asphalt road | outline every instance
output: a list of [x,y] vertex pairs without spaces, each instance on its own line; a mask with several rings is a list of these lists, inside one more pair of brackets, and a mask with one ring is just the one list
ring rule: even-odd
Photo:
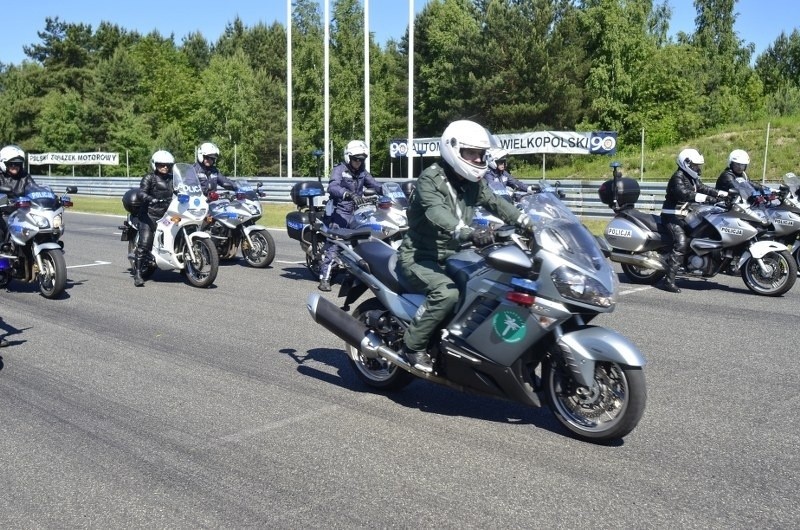
[[144,288],[133,288],[124,243],[119,241],[119,218],[68,212],[65,240],[69,282],[63,299],[45,300],[34,286],[15,283],[0,295],[0,333],[8,332],[9,347],[0,350],[0,528],[149,527],[394,528],[800,528],[796,480],[800,473],[800,423],[793,411],[800,375],[797,348],[800,286],[779,299],[751,295],[739,277],[720,276],[709,281],[683,282],[680,296],[624,282],[617,310],[594,321],[629,336],[647,356],[648,406],[640,425],[619,445],[596,446],[570,438],[548,411],[459,393],[420,380],[391,396],[371,392],[358,382],[345,359],[340,341],[310,321],[304,300],[317,286],[303,266],[299,246],[280,231],[273,231],[279,249],[273,267],[257,271],[237,261],[223,265],[213,289],[191,288],[178,273],[157,272]]

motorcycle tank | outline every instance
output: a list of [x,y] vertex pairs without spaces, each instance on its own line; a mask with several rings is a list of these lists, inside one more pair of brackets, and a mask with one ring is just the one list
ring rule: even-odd
[[606,227],[604,234],[606,239],[612,248],[635,252],[643,249],[648,239],[648,232],[626,219],[618,218],[613,218]]
[[774,235],[780,237],[787,236],[800,230],[800,216],[790,211],[773,210],[769,212],[769,219],[774,228]]

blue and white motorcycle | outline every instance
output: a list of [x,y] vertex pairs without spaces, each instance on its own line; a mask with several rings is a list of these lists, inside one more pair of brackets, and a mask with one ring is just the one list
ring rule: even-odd
[[[64,209],[73,206],[69,195],[56,196],[49,186],[34,185],[26,187],[24,194],[10,202],[6,194],[11,190],[0,188],[0,214],[8,214],[8,232],[7,241],[2,243],[0,254],[0,288],[8,286],[13,278],[25,282],[38,282],[40,293],[47,299],[57,298],[65,289],[67,277],[66,266],[61,238],[65,230],[63,217]],[[67,187],[67,193],[77,193],[77,187]]]

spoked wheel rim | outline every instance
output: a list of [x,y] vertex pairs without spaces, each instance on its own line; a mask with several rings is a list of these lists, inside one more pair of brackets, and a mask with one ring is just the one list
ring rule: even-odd
[[252,266],[259,268],[267,267],[274,260],[274,243],[271,236],[267,233],[258,229],[250,234],[250,240],[252,244],[249,248],[245,248],[247,242],[243,240],[242,251],[244,259]]
[[773,295],[782,294],[789,290],[796,280],[797,270],[797,261],[787,252],[768,252],[761,260],[764,270],[758,261],[752,258],[747,261],[742,271],[743,280],[751,290],[758,294]]
[[216,249],[210,241],[206,239],[196,239],[192,244],[192,250],[197,260],[193,261],[187,250],[184,254],[185,271],[188,279],[193,285],[200,287],[208,287],[215,279],[218,271],[219,259]]
[[382,358],[372,359],[366,357],[357,349],[351,345],[347,345],[347,354],[353,361],[356,368],[365,378],[378,383],[390,381],[395,375],[400,368]]
[[42,269],[38,271],[38,279],[40,291],[45,298],[54,298],[64,291],[66,283],[66,266],[64,257],[60,250],[46,250],[41,255]]
[[605,362],[596,364],[594,385],[592,389],[576,388],[573,378],[564,376],[562,371],[553,369],[549,373],[549,387],[552,394],[552,402],[557,411],[566,421],[582,431],[590,433],[601,433],[611,430],[624,419],[630,400],[630,386],[626,373],[615,363]]

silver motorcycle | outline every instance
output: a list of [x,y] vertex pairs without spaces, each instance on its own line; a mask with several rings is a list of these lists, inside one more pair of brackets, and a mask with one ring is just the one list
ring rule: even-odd
[[[746,286],[754,293],[766,296],[779,296],[789,291],[796,281],[797,264],[785,245],[768,239],[766,235],[769,223],[764,207],[752,200],[757,194],[752,185],[744,179],[737,179],[736,192],[724,200],[709,204],[688,203],[684,206],[686,222],[689,228],[689,249],[677,276],[683,278],[711,278],[720,273],[739,273]],[[633,283],[654,284],[661,280],[666,273],[673,242],[671,233],[662,223],[660,215],[641,212],[634,207],[639,194],[637,181],[622,177],[615,165],[615,177],[602,185],[599,192],[602,201],[614,209],[615,215],[604,230],[605,239],[610,249],[609,259],[620,264],[624,273]]]
[[[341,250],[341,263],[348,273],[339,295],[345,298],[343,310],[315,292],[308,297],[307,308],[315,321],[345,341],[346,354],[359,379],[378,390],[398,390],[417,377],[463,391],[506,399],[534,407],[548,406],[561,424],[580,439],[599,442],[622,438],[636,427],[646,406],[645,357],[629,339],[609,329],[589,324],[596,315],[614,311],[618,279],[592,236],[554,194],[543,194],[524,206],[535,225],[535,238],[528,242],[507,225],[496,232],[500,242],[481,249],[466,248],[446,260],[446,270],[462,294],[455,313],[428,345],[435,370],[430,374],[417,370],[402,354],[402,336],[426,298],[408,286],[396,270],[397,253],[390,245],[370,237],[370,230],[330,230],[327,235]],[[349,314],[349,307],[368,291],[371,295]]]

